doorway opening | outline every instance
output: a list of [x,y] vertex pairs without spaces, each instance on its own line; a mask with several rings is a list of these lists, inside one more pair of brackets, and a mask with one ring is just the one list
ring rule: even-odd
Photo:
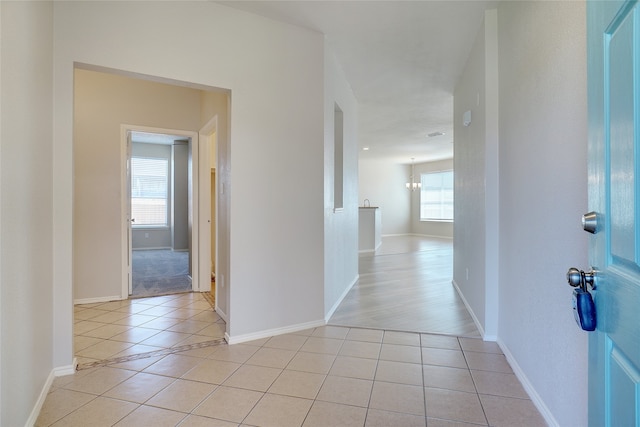
[[189,177],[192,140],[182,135],[175,135],[160,133],[128,131],[128,183],[130,228],[129,233],[129,256],[131,273],[128,280],[128,293],[130,297],[141,297],[193,291],[192,259],[193,255],[189,223],[193,207],[190,202],[192,190]]
[[[90,65],[76,63],[74,70],[74,209],[73,226],[74,304],[91,304],[127,299],[130,295],[143,296],[133,290],[133,255],[150,255],[154,249],[168,249],[171,254],[189,258],[186,268],[183,260],[172,276],[180,275],[184,285],[194,292],[211,292],[211,261],[215,260],[217,291],[215,309],[227,322],[230,278],[229,242],[230,170],[229,130],[230,91],[218,88]],[[147,207],[162,211],[166,208],[164,216],[141,225],[138,213],[132,215],[130,209],[132,188],[129,175],[131,164],[131,146],[138,144],[146,149],[170,151],[163,156],[140,154],[138,167],[151,167],[150,176],[142,177],[139,183],[158,179],[152,159],[164,157],[164,162],[155,162],[155,167],[164,165],[167,189],[159,193],[135,187],[138,199],[146,199]],[[180,157],[188,162],[181,185],[171,180],[171,174],[177,175],[176,161]],[[204,153],[199,153],[201,135],[209,137],[215,132],[215,146]],[[188,206],[187,223],[178,220],[177,206],[184,203]],[[179,242],[178,224],[187,229],[188,245]],[[216,191],[211,191],[211,164],[216,172]],[[158,237],[156,231],[164,231],[164,243],[153,239]],[[212,215],[210,207],[212,195],[215,199],[216,212]],[[162,142],[146,140],[142,137],[168,139]],[[216,231],[213,240],[209,229],[213,223]],[[207,161],[204,171],[199,165],[205,156]],[[200,241],[201,234],[209,236],[204,243]],[[178,204],[178,195],[188,200]],[[206,189],[202,191],[199,184],[207,182]],[[213,121],[215,126],[207,130],[207,124]],[[215,152],[215,161],[211,163],[211,152]],[[129,142],[133,134],[136,144]],[[164,260],[162,267],[172,261]]]
[[[74,321],[88,321],[75,329],[77,335],[75,351],[79,361],[92,362],[109,359],[118,355],[133,343],[156,347],[173,346],[178,343],[153,339],[154,327],[166,329],[166,322],[148,317],[160,318],[170,309],[189,306],[193,313],[210,326],[188,337],[174,332],[169,335],[194,343],[222,337],[229,328],[230,239],[229,220],[230,192],[230,168],[229,132],[230,90],[76,63],[74,69],[73,206]],[[200,206],[210,206],[211,192],[201,192],[201,173],[200,132],[211,119],[216,117],[216,154],[217,186],[225,186],[216,193],[216,227],[216,277],[219,287],[213,313],[206,296],[211,289],[211,272],[201,276],[202,254],[200,235],[211,225],[209,209],[203,215]],[[93,330],[103,327],[111,332],[117,330],[119,337],[99,338]],[[139,290],[134,288],[133,278],[139,273],[147,280]],[[132,211],[133,196],[148,210],[145,220],[140,206]],[[135,254],[153,258],[151,267],[145,267]],[[147,294],[184,292],[177,295],[151,296]],[[164,280],[174,283],[170,289],[159,285]],[[176,324],[186,322],[184,327],[194,319],[175,319]],[[164,241],[157,239],[156,231],[164,231]],[[123,310],[118,314],[107,314],[112,310]],[[210,180],[210,166],[207,162],[207,176]],[[165,252],[153,254],[156,249]]]

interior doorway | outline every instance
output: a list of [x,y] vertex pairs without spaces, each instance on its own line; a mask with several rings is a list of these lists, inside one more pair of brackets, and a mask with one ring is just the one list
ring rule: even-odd
[[193,291],[192,259],[194,252],[192,246],[191,228],[189,222],[193,208],[190,195],[193,190],[190,177],[192,139],[183,135],[153,132],[128,131],[127,179],[128,183],[129,245],[130,272],[128,282],[128,296],[133,297],[143,297]]
[[[73,249],[74,304],[91,304],[128,299],[134,288],[129,284],[132,278],[134,233],[137,227],[132,227],[129,207],[131,187],[128,176],[130,164],[128,135],[133,132],[168,135],[170,149],[179,150],[187,146],[189,190],[186,194],[190,208],[188,216],[188,251],[171,243],[148,245],[157,248],[170,248],[170,252],[189,257],[187,270],[193,292],[209,293],[211,289],[211,260],[215,261],[216,293],[215,311],[228,323],[230,251],[230,142],[229,137],[231,92],[224,89],[148,76],[83,64],[74,64],[74,127],[73,156],[74,182]],[[202,181],[199,163],[200,130],[215,117],[217,118],[215,130],[217,164],[215,172],[217,192],[215,197],[216,215],[209,219],[216,221],[215,256],[211,258],[211,237],[207,238],[209,260],[206,274],[201,277],[200,254],[202,247],[198,237],[205,234],[199,211],[200,204],[211,206],[211,194],[202,195],[200,182],[207,182],[210,188],[211,168],[206,169],[206,181]],[[140,228],[143,240],[151,240],[153,236],[150,231]],[[149,250],[135,253],[149,254]]]

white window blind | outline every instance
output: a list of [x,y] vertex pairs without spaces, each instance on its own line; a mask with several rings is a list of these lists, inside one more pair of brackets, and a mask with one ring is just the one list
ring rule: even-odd
[[420,210],[420,221],[453,221],[454,200],[453,179],[453,171],[441,171],[443,172],[430,173],[421,175]]
[[133,226],[168,226],[168,159],[158,158],[131,157],[131,202],[132,218],[135,220]]

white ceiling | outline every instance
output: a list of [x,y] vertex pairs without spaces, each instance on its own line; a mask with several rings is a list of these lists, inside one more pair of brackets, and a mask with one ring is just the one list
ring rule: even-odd
[[[232,7],[321,32],[334,52],[351,85],[359,104],[359,142],[361,159],[386,158],[399,163],[410,163],[413,156],[416,163],[453,157],[453,92],[483,19],[485,9],[495,7],[496,1],[459,1],[455,0],[435,1],[420,0],[414,1],[236,1],[218,2]],[[444,136],[426,137],[433,132],[445,132]]]

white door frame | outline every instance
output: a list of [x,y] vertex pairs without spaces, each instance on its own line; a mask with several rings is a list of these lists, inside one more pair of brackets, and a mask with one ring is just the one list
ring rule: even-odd
[[121,262],[121,299],[129,299],[131,276],[131,265],[130,260],[131,252],[131,243],[129,236],[131,221],[129,209],[129,196],[127,163],[129,154],[128,141],[128,132],[142,132],[174,135],[189,138],[191,159],[190,176],[192,184],[190,201],[191,200],[190,218],[191,228],[191,245],[190,249],[192,262],[192,289],[196,289],[194,284],[199,283],[199,232],[199,199],[198,195],[199,173],[199,158],[198,151],[199,145],[197,132],[125,124],[121,124],[121,131],[121,228],[121,251],[122,255]]
[[[199,177],[200,183],[198,195],[200,212],[199,213],[199,229],[203,231],[199,237],[199,249],[198,253],[199,261],[199,282],[196,284],[194,280],[194,290],[198,290],[201,292],[211,292],[211,247],[212,243],[216,245],[216,249],[215,254],[216,258],[215,263],[217,266],[217,237],[215,242],[211,242],[211,233],[210,227],[217,227],[217,208],[213,215],[215,219],[212,225],[210,208],[211,204],[210,173],[211,167],[217,165],[211,165],[211,141],[213,134],[217,132],[218,124],[218,116],[215,115],[200,129],[198,142],[199,148],[198,154]],[[216,302],[217,300],[217,289],[216,291]],[[213,148],[217,150],[217,146]]]

